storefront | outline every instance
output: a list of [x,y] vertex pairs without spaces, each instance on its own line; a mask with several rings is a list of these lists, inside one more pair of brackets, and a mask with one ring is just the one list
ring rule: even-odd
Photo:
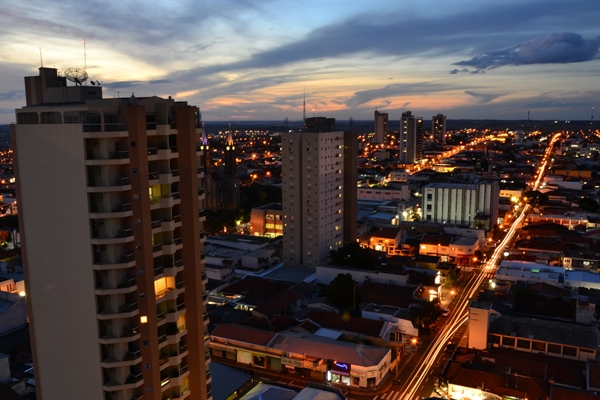
[[351,371],[351,365],[349,364],[338,362],[333,362],[331,366],[330,372],[331,378],[331,382],[344,385],[351,386],[351,377],[350,379]]

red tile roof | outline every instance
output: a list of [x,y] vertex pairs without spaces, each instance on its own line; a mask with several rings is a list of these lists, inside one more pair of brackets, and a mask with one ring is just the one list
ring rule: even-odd
[[379,337],[381,333],[385,321],[379,321],[346,315],[333,314],[326,311],[313,311],[307,315],[307,318],[316,323],[322,327],[332,329],[356,333],[374,337]]
[[230,340],[263,346],[268,345],[275,336],[276,333],[269,332],[246,327],[238,325],[220,324],[211,332],[211,337],[215,337]]
[[302,295],[289,289],[287,289],[272,297],[264,303],[254,309],[253,314],[255,310],[255,312],[268,318],[270,318],[276,315],[284,313],[285,310],[295,305],[297,301],[302,299],[304,297]]

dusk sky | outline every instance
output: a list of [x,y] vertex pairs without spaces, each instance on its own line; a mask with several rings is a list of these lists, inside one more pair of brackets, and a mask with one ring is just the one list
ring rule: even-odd
[[38,75],[41,48],[44,67],[55,67],[61,72],[71,67],[84,68],[84,48],[81,40],[86,39],[87,70],[91,79],[102,82],[105,97],[172,96],[200,107],[204,120],[301,120],[304,90],[307,114],[345,119],[372,119],[375,108],[388,112],[395,121],[405,109],[427,119],[441,111],[450,119],[526,119],[529,110],[533,120],[589,120],[595,106],[595,120],[600,119],[600,0],[356,1],[272,1],[262,0],[228,1],[41,1],[1,0],[0,5],[0,123],[14,123],[14,109],[25,105],[24,76]]

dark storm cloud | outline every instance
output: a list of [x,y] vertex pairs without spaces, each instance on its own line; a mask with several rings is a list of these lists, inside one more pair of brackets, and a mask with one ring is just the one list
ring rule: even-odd
[[548,64],[560,64],[582,62],[598,58],[600,45],[600,36],[594,39],[585,39],[579,34],[566,32],[558,34],[549,34],[543,37],[538,37],[513,47],[484,53],[471,59],[453,63],[455,65],[472,67],[479,71],[509,65]]
[[408,84],[394,84],[388,85],[382,88],[357,92],[343,103],[350,107],[355,107],[376,99],[383,99],[387,97],[406,95],[424,95],[430,93],[438,93],[440,92],[454,89],[452,86],[444,84],[427,82],[420,82],[422,83]]

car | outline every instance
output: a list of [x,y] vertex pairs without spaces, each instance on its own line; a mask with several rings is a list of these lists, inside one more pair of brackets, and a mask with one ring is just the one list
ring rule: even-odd
[[450,310],[448,309],[443,309],[442,312],[442,317],[448,317],[450,312]]
[[446,347],[445,351],[451,353],[455,351],[456,349],[456,344],[450,343],[446,346]]

